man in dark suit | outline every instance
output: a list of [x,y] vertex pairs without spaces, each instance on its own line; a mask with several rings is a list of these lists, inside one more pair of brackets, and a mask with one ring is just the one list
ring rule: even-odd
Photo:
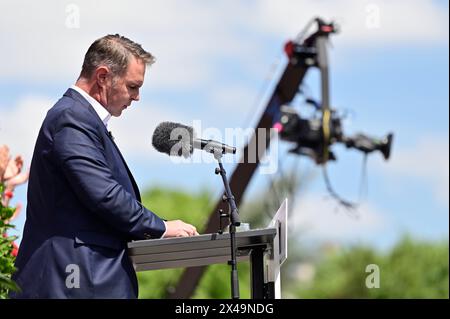
[[128,241],[154,238],[198,235],[195,227],[179,220],[165,221],[142,205],[138,187],[119,150],[107,129],[107,123],[111,116],[119,116],[132,102],[139,100],[139,89],[143,85],[146,66],[153,63],[154,58],[138,44],[118,34],[106,36],[95,41],[87,51],[80,76],[77,81],[49,111],[39,132],[32,159],[28,189],[27,218],[16,264],[18,269],[13,278],[23,290],[11,297],[24,298],[136,298],[138,294],[136,275],[126,249]]

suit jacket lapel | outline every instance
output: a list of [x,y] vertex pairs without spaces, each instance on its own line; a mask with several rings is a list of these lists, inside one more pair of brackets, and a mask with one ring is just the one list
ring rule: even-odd
[[97,113],[87,100],[81,96],[78,92],[70,88],[65,92],[64,96],[67,96],[77,100],[84,106],[88,107],[89,111],[94,114],[95,118],[101,123],[101,127],[104,127],[104,132],[108,137],[111,141],[119,155],[126,169],[129,178],[133,187],[134,192],[137,200],[141,203],[141,198],[138,186],[121,153],[118,147],[115,143],[110,133],[100,118]]
[[[138,201],[141,202],[141,198],[140,194],[139,189],[135,180],[120,151],[114,140],[114,139],[110,133],[111,132],[107,132],[107,134],[109,138],[112,142],[117,151],[120,156],[127,171],[129,177],[132,183],[135,194]],[[106,126],[105,129],[106,131]]]

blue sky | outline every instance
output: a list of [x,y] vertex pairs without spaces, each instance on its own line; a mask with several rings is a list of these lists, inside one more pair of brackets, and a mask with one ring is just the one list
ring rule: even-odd
[[[259,116],[286,62],[282,51],[284,42],[295,37],[311,18],[318,15],[327,20],[333,19],[339,23],[341,32],[333,37],[329,53],[331,68],[331,104],[338,109],[351,111],[352,117],[344,122],[346,133],[364,132],[378,137],[392,130],[395,135],[391,160],[385,163],[377,153],[368,160],[368,195],[361,207],[358,219],[351,218],[336,207],[334,202],[326,199],[326,189],[318,168],[305,158],[300,159],[298,170],[315,176],[297,197],[291,220],[291,229],[302,240],[318,240],[343,244],[363,242],[382,248],[391,246],[404,232],[426,239],[448,239],[449,219],[449,134],[449,83],[448,1],[371,1],[346,0],[334,1],[134,1],[42,1],[31,3],[24,1],[4,2],[0,4],[0,38],[4,48],[0,51],[0,144],[7,143],[14,154],[22,154],[29,166],[36,135],[45,113],[77,78],[85,51],[95,39],[109,33],[121,33],[140,43],[157,57],[157,62],[147,72],[140,102],[136,103],[120,118],[112,118],[111,125],[119,145],[141,188],[159,185],[193,190],[208,189],[219,194],[222,183],[214,173],[214,162],[174,163],[166,156],[153,150],[150,143],[153,130],[159,122],[169,120],[192,125],[193,121],[201,121],[203,138],[224,137],[226,128],[250,128]],[[359,153],[334,146],[339,161],[328,166],[331,180],[336,190],[346,198],[357,199],[362,159]],[[247,191],[254,195],[269,183],[269,176],[259,170]],[[305,83],[314,97],[319,98],[319,80],[317,72],[308,73]],[[283,168],[288,168],[296,159],[285,153],[287,145],[280,142],[278,152]],[[17,190],[15,201],[26,205],[26,186]],[[15,222],[20,236],[25,218],[24,210]],[[230,174],[234,166],[233,158],[227,157],[226,166]]]

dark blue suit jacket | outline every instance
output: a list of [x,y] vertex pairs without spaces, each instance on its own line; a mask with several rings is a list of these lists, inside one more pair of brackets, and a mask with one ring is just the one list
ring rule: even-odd
[[138,294],[137,279],[126,249],[127,242],[131,240],[160,238],[165,230],[164,222],[157,216],[142,205],[138,188],[119,150],[110,136],[105,126],[91,105],[75,90],[69,89],[59,101],[49,110],[41,128],[34,150],[28,187],[27,218],[16,264],[18,270],[13,278],[22,289],[21,293],[11,295],[20,298],[136,298]]

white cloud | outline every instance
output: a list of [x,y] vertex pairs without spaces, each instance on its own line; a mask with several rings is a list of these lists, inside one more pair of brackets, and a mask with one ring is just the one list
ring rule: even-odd
[[266,0],[260,3],[259,12],[256,16],[261,19],[261,23],[265,25],[267,31],[286,35],[298,33],[300,28],[313,17],[318,16],[330,21],[337,21],[342,31],[337,41],[345,41],[348,45],[359,47],[372,44],[385,46],[389,44],[401,43],[428,44],[436,43],[440,41],[448,41],[448,10],[443,10],[441,5],[433,1],[415,0],[398,0],[394,1],[382,0],[370,0],[310,1],[306,0],[302,1],[283,0],[279,1]]
[[[85,51],[93,40],[105,34],[119,32],[135,39],[157,56],[158,60],[152,70],[152,86],[160,88],[189,88],[207,86],[215,76],[215,60],[219,57],[233,57],[239,59],[249,71],[261,70],[256,66],[263,46],[263,39],[269,35],[276,35],[282,44],[286,37],[294,37],[310,18],[316,15],[341,20],[343,32],[339,37],[350,46],[363,46],[367,44],[410,43],[430,44],[448,40],[448,13],[436,2],[415,0],[383,1],[379,0],[367,1],[353,0],[331,1],[275,1],[271,0],[252,2],[235,1],[229,2],[218,1],[210,2],[188,1],[134,1],[128,4],[121,1],[89,0],[68,1],[4,1],[0,3],[0,37],[5,49],[0,52],[1,77],[17,80],[73,81],[78,74]],[[368,27],[369,19],[374,7],[379,9],[379,28]],[[74,4],[78,11],[79,22],[74,24],[71,18],[77,18],[69,4]]]
[[353,241],[366,239],[370,236],[383,230],[387,223],[383,214],[374,207],[369,204],[365,203],[358,207],[357,213],[350,213],[341,208],[337,209],[337,204],[333,199],[325,200],[323,196],[315,195],[308,195],[300,198],[292,211],[290,225],[296,233],[300,233],[306,238],[315,239],[323,241],[334,240],[349,240]]
[[420,138],[415,145],[410,148],[396,150],[388,165],[385,165],[383,169],[389,174],[409,179],[413,178],[417,178],[421,179],[431,187],[436,198],[439,202],[448,207],[449,203],[449,142],[448,137],[428,136]]
[[255,106],[255,94],[253,90],[251,90],[244,86],[232,85],[224,85],[223,87],[215,89],[210,95],[213,107],[221,109],[231,113],[239,114],[244,110]]
[[154,159],[158,157],[158,153],[152,148],[152,136],[154,130],[160,122],[169,121],[190,124],[182,115],[172,113],[168,111],[160,111],[165,109],[162,105],[157,106],[140,103],[138,104],[132,104],[131,108],[125,110],[119,118],[111,118],[108,128],[112,130],[117,144],[123,153],[127,155],[126,158],[131,157],[148,160]]
[[[0,28],[5,31],[0,34],[1,41],[8,44],[8,49],[0,52],[2,76],[20,80],[74,80],[79,73],[85,51],[93,40],[108,33],[121,33],[139,42],[156,56],[158,61],[153,68],[152,83],[154,87],[174,88],[175,87],[188,89],[206,83],[214,76],[210,61],[220,55],[245,53],[252,49],[250,45],[235,38],[235,30],[225,27],[234,24],[230,21],[236,19],[236,15],[232,14],[235,7],[183,1],[136,1],[131,5],[118,1],[62,1],[57,3],[48,1],[28,2],[15,1],[0,3]],[[66,12],[67,5],[73,3],[79,8],[79,28],[67,27],[66,21],[71,12]]]
[[8,108],[4,107],[0,107],[0,143],[9,145],[12,155],[20,154],[23,155],[26,163],[30,163],[34,146],[40,127],[45,116],[50,107],[56,102],[46,97],[40,96],[25,96],[17,101],[17,104]]

